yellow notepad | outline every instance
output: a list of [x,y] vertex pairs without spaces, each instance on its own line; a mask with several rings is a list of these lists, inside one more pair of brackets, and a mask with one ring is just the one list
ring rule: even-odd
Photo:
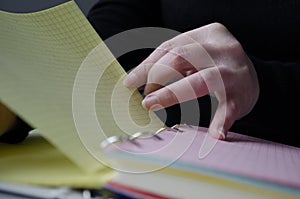
[[54,147],[41,136],[37,132],[29,134],[31,135],[23,142],[15,145],[0,143],[0,181],[7,182],[21,183],[48,186],[65,186],[75,188],[99,188],[115,175],[114,171],[108,168],[104,168],[94,172],[86,172],[64,156],[58,149]]
[[[153,131],[164,125],[154,113],[149,113],[140,106],[142,98],[138,92],[127,89],[120,82],[126,74],[73,0],[58,6],[35,13],[17,14],[0,11],[0,25],[1,29],[0,40],[0,100],[23,119],[39,131],[43,137],[62,153],[65,157],[73,163],[85,173],[92,173],[108,169],[101,163],[102,155],[99,143],[108,136],[148,129]],[[20,170],[20,176],[34,178],[35,173]],[[1,160],[1,167],[10,166],[9,160]],[[39,150],[37,146],[27,148],[31,150]],[[3,175],[0,169],[0,181]],[[17,181],[17,175],[14,176],[13,180]],[[8,180],[9,176],[7,175],[4,179]],[[57,161],[50,164],[59,164]],[[5,146],[0,147],[5,151]],[[27,166],[31,166],[28,161]]]

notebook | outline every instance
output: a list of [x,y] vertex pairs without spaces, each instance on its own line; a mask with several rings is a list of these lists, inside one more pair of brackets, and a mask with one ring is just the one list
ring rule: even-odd
[[[148,112],[141,107],[142,96],[136,91],[123,87],[122,81],[126,74],[114,57],[80,10],[73,0],[40,12],[23,14],[0,12],[0,24],[1,28],[0,41],[0,101],[16,113],[39,132],[39,138],[30,138],[18,146],[1,145],[0,162],[1,162],[0,181],[29,183],[45,185],[82,187],[87,186],[97,186],[112,178],[110,167],[133,172],[141,173],[166,169],[173,177],[183,174],[185,180],[204,175],[213,176],[216,182],[221,179],[238,179],[239,183],[245,182],[252,184],[263,184],[266,188],[276,186],[280,193],[286,191],[298,194],[298,172],[294,172],[299,166],[299,150],[281,145],[273,144],[260,148],[264,142],[248,140],[244,142],[238,137],[232,142],[218,142],[214,140],[205,145],[200,156],[204,158],[201,166],[198,165],[197,153],[199,145],[195,144],[197,140],[203,138],[202,130],[185,129],[188,133],[175,133],[177,127],[164,133],[159,133],[152,139],[139,139],[150,134],[145,132],[154,132],[164,126],[162,121],[152,112]],[[233,162],[238,165],[239,161],[246,161],[245,157],[238,158],[238,152],[250,150],[251,145],[257,156],[248,156],[260,163],[275,163],[275,171],[281,178],[275,178],[270,175],[264,175],[265,169],[260,169],[256,164],[252,166],[260,173],[254,173],[255,169],[242,169],[232,170],[228,165]],[[131,153],[124,153],[120,150],[115,150],[105,153],[102,147],[107,145],[111,142],[126,140],[129,135],[130,143],[124,141],[124,147]],[[238,149],[222,162],[222,168],[216,164],[216,159],[224,154],[220,148],[229,149]],[[130,152],[151,152],[154,148],[158,153],[154,156],[141,155],[135,156]],[[257,151],[271,153],[271,159],[267,161],[268,156],[259,155]],[[164,147],[164,143],[172,140],[172,148]],[[279,170],[287,162],[286,173]],[[148,187],[146,177],[145,181],[139,184]],[[219,150],[220,155],[209,155],[217,152]],[[272,155],[282,153],[282,157]],[[270,165],[270,171],[274,172],[274,168]],[[71,168],[65,172],[66,167]],[[119,167],[113,163],[118,163]]]
[[[123,86],[122,81],[126,74],[125,72],[74,1],[69,1],[52,8],[32,13],[19,14],[0,11],[0,64],[0,101],[8,107],[40,133],[47,147],[43,158],[28,154],[8,157],[12,152],[19,153],[18,149],[22,150],[23,143],[15,147],[1,144],[0,160],[1,164],[0,179],[4,181],[53,185],[85,186],[89,180],[94,187],[102,183],[96,184],[93,174],[99,178],[98,183],[107,180],[111,173],[111,169],[106,166],[102,151],[99,147],[99,143],[104,139],[112,135],[120,135],[159,128],[164,125],[154,113],[148,113],[141,105],[142,97],[137,91],[129,89]],[[81,178],[87,179],[70,183],[72,178],[71,173],[63,172],[62,166],[73,164],[74,171],[78,170]],[[56,161],[51,162],[51,166],[41,168],[39,172],[33,172],[32,168],[38,169],[37,162],[45,162],[52,160],[52,156],[47,157],[47,150],[55,152]],[[43,146],[25,144],[24,151],[30,152],[38,149]],[[60,174],[60,179],[70,179],[57,183],[51,178],[50,173]],[[32,162],[26,162],[27,167],[22,167],[23,162],[30,158]],[[41,177],[42,172],[49,172],[49,176]],[[8,175],[4,172],[17,172],[13,175]],[[102,171],[103,176],[98,175]]]
[[[184,125],[180,125],[175,128],[167,128],[163,131],[153,132],[152,136],[148,134],[139,134],[125,138],[119,139],[115,137],[110,138],[103,142],[102,146],[106,155],[114,160],[111,166],[120,172],[117,175],[107,186],[112,187],[119,184],[140,189],[145,191],[161,193],[164,196],[168,196],[172,198],[187,198],[187,196],[196,196],[203,192],[212,196],[222,196],[228,198],[232,198],[235,194],[232,193],[242,190],[249,194],[253,194],[248,198],[260,198],[264,196],[267,198],[299,198],[300,194],[300,148],[294,147],[261,139],[232,132],[229,132],[226,141],[215,141],[215,139],[208,136],[206,128]],[[222,192],[222,186],[219,189],[210,185],[210,183],[228,186],[227,192]],[[203,149],[208,146],[213,146],[212,148],[203,155]]]
[[29,133],[29,137],[20,144],[10,144],[0,143],[0,182],[5,183],[12,183],[38,185],[45,186],[66,187],[86,189],[93,189],[102,187],[104,183],[111,179],[115,176],[115,172],[109,168],[100,169],[94,172],[86,172],[71,161],[57,148],[55,147],[40,135],[40,133],[35,130]]

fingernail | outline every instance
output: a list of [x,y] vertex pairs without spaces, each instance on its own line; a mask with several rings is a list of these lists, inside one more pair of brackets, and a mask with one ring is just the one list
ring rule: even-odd
[[219,139],[224,140],[225,140],[226,136],[225,135],[224,130],[225,129],[221,128],[218,130],[219,138]]
[[209,134],[216,139],[225,140],[226,136],[225,135],[224,130],[225,129],[221,128],[217,130],[213,130],[209,129]]
[[154,95],[149,95],[147,96],[146,96],[142,102],[142,106],[146,109],[149,109],[154,111],[159,107],[156,105],[159,105],[158,100],[158,98]]
[[124,80],[123,82],[124,86],[129,87],[134,87],[134,86],[137,81],[137,77],[135,73],[130,73]]
[[157,111],[163,109],[164,107],[159,104],[155,104],[149,108],[151,109],[149,110],[153,111]]

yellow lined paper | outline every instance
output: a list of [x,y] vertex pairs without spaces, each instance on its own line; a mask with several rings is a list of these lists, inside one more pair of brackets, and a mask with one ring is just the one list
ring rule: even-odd
[[[35,13],[19,14],[0,11],[0,24],[1,30],[0,41],[1,45],[0,50],[0,100],[41,133],[48,141],[84,172],[93,172],[108,169],[95,158],[103,158],[98,144],[104,137],[123,133],[123,130],[134,133],[144,127],[133,125],[127,115],[122,113],[128,106],[134,122],[140,125],[145,125],[150,122],[149,115],[140,105],[142,98],[137,92],[133,93],[121,84],[117,84],[118,95],[114,96],[121,99],[114,99],[113,108],[111,100],[113,93],[114,85],[125,76],[125,72],[118,63],[87,20],[74,1],[70,1],[56,7]],[[81,65],[99,71],[103,70],[103,75],[96,86],[95,101],[96,113],[103,132],[96,130],[92,121],[81,119],[84,124],[85,132],[83,139],[88,145],[89,152],[96,153],[95,157],[88,152],[79,138],[73,118],[72,105],[73,86],[78,71]],[[88,82],[76,85],[81,89],[75,100],[85,103],[87,92],[94,88],[89,84],[89,80],[94,74],[91,69],[83,78]],[[156,130],[164,124],[151,112],[151,124],[145,127],[149,130]],[[121,129],[115,122],[114,114],[112,109],[120,111],[120,115],[117,116],[121,122]],[[77,107],[76,111],[81,111],[78,115],[90,114],[88,107]],[[129,106],[123,97],[130,98]],[[3,161],[0,163],[9,166],[8,162]],[[36,147],[31,150],[39,149]]]
[[25,141],[17,145],[12,145],[0,143],[0,180],[6,182],[10,182],[32,184],[47,186],[66,186],[74,188],[99,188],[115,175],[114,171],[108,168],[104,168],[98,171],[90,173],[85,172],[80,168],[64,156],[59,150],[55,148],[37,133],[32,133]]

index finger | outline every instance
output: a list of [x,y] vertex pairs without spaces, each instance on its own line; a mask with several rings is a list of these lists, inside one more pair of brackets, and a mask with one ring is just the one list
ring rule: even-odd
[[123,84],[128,87],[133,88],[137,88],[142,86],[146,84],[147,80],[148,73],[153,64],[166,54],[167,52],[166,50],[158,49],[156,49],[153,53],[140,64],[130,72],[126,78],[124,79]]
[[180,103],[201,97],[217,90],[221,87],[220,82],[216,80],[219,75],[219,70],[215,67],[210,67],[212,68],[207,68],[200,71],[191,75],[171,84],[156,91],[146,96],[142,103],[142,105],[146,108],[154,111]]
[[132,88],[137,88],[145,84],[146,84],[147,80],[148,72],[152,66],[171,50],[179,46],[183,46],[191,43],[195,41],[189,36],[185,34],[182,34],[175,37],[174,38],[163,43],[140,64],[130,72],[123,82],[125,86]]

